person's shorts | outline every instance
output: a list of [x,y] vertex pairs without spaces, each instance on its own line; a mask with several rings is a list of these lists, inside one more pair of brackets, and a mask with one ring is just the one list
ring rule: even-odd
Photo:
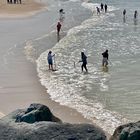
[[52,60],[48,60],[48,64],[50,65],[54,65],[53,64]]
[[107,58],[103,58],[102,63],[102,65],[108,65],[108,62]]

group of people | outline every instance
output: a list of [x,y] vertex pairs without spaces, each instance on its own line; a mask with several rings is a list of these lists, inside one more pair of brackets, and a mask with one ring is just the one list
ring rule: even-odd
[[10,4],[21,4],[22,2],[22,0],[7,0],[7,3]]
[[[87,65],[87,57],[84,52],[81,52],[81,60],[78,62],[82,62],[81,69],[83,73],[84,70],[84,68],[86,72],[88,72]],[[48,56],[47,60],[48,59],[49,70],[53,70],[51,71],[57,70],[53,68],[53,57],[55,57],[55,54],[52,55],[52,51],[49,51]],[[103,67],[107,67],[108,63],[109,53],[108,55],[108,50],[106,50],[106,51],[102,53],[103,58],[102,61],[102,65]]]
[[107,4],[105,4],[101,3],[100,8],[98,7],[96,7],[97,11],[97,15],[101,14],[100,13],[100,11],[105,11],[105,14],[107,12],[107,8],[108,8]]
[[[59,37],[60,32],[62,25],[61,25],[63,22],[65,17],[64,15],[65,13],[63,9],[60,9],[59,12],[59,16],[60,14],[59,20],[57,24],[57,36]],[[82,62],[81,69],[83,73],[84,70],[84,68],[86,72],[88,72],[87,65],[87,57],[84,52],[81,52],[81,60],[78,62]],[[49,70],[55,71],[57,69],[53,67],[53,57],[55,60],[55,54],[52,54],[52,51],[49,51],[47,59],[48,60]],[[102,66],[105,67],[107,67],[108,63],[108,50],[106,50],[106,51],[102,53],[103,58],[102,62]],[[105,5],[101,3],[101,11],[104,11],[104,9],[106,13],[107,11],[107,7],[106,3]],[[96,6],[97,10],[97,14],[101,13],[100,12],[100,9],[97,7]]]
[[[138,13],[136,9],[134,12],[134,19],[137,19]],[[124,9],[123,12],[123,16],[125,19],[126,15],[126,9]]]

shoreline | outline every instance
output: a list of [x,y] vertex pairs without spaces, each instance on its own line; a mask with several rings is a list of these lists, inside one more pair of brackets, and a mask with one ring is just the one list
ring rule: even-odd
[[[37,88],[40,90],[40,93],[45,95],[45,100],[44,104],[47,105],[54,114],[65,122],[72,123],[87,123],[91,124],[93,123],[89,120],[83,117],[81,113],[77,112],[76,109],[73,109],[66,106],[60,105],[60,104],[56,102],[51,99],[49,94],[47,93],[47,89],[41,85],[41,84],[39,81],[39,77],[37,76],[37,72],[35,68],[34,64],[31,63],[30,70],[35,74],[33,74],[35,78],[33,79],[37,82],[38,86]],[[8,18],[21,18],[31,16],[38,13],[39,12],[41,12],[46,6],[41,3],[36,2],[35,0],[25,0],[24,3],[20,4],[8,4],[3,0],[0,4],[1,9],[0,10],[1,14],[0,15],[0,19],[1,17]],[[6,111],[4,115],[1,111],[0,114],[0,118],[7,114],[9,111],[8,112]],[[24,6],[22,10],[22,11],[19,12],[19,9],[23,6]],[[42,103],[42,102],[43,101],[39,102]],[[11,12],[12,10],[12,14]],[[33,78],[33,76],[31,77]],[[30,8],[32,9],[29,9]],[[67,114],[69,115],[66,115]]]
[[[63,122],[72,123],[84,123],[93,124],[97,126],[96,124],[95,124],[91,121],[83,117],[81,113],[77,112],[77,110],[75,109],[70,108],[66,106],[60,105],[60,104],[56,102],[51,99],[49,94],[47,93],[47,89],[41,85],[41,84],[39,81],[39,77],[37,76],[37,72],[34,65],[31,62],[29,65],[30,72],[31,70],[32,74],[33,75],[28,78],[32,81],[35,81],[35,85],[31,85],[34,86],[32,87],[38,90],[39,92],[34,94],[34,93],[29,94],[31,95],[27,95],[27,97],[34,96],[39,97],[39,99],[34,99],[37,100],[37,103],[40,103],[48,106],[54,115],[61,119]],[[22,8],[25,10],[21,12],[20,13],[18,8],[19,4],[13,5],[15,4],[9,5],[7,5],[8,7],[11,6],[9,7],[11,8],[7,11],[10,12],[10,9],[13,10],[14,8],[14,13],[8,13],[1,12],[2,9],[0,10],[1,14],[0,13],[0,18],[22,18],[30,16],[32,16],[45,9],[46,6],[38,3],[33,0],[28,0],[32,3],[32,1],[35,5],[34,6],[31,4],[32,5],[30,8],[33,6],[33,8],[36,4],[37,6],[38,4],[37,9],[31,10],[25,12],[26,9]],[[31,104],[30,103],[36,102],[35,101],[29,98],[27,102],[26,100],[26,103],[22,104],[18,107],[16,106],[16,102],[11,108],[22,108],[27,107]],[[4,112],[6,114],[9,112],[10,108]],[[17,97],[18,100],[19,98],[19,97]],[[30,7],[26,6],[28,7],[27,9]],[[107,136],[109,136],[108,133]],[[16,13],[19,12],[18,14]],[[1,8],[1,4],[0,6]],[[15,9],[16,7],[16,11]],[[26,61],[28,61],[27,59]],[[15,100],[16,101],[16,97]],[[13,111],[12,109],[11,111]],[[3,113],[1,114],[3,115]],[[26,94],[25,95],[26,97]]]

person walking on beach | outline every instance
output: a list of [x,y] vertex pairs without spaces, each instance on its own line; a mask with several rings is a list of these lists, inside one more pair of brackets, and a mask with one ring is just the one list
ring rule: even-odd
[[65,15],[65,13],[63,9],[60,9],[59,12],[60,16],[59,20],[61,21],[59,22],[63,22],[65,18],[64,13]]
[[47,59],[48,59],[49,69],[50,70],[54,71],[52,70],[54,70],[53,67],[53,58],[55,55],[56,54],[52,55],[52,51],[49,51]]
[[86,66],[87,64],[87,56],[83,53],[85,52],[81,52],[81,60],[78,62],[82,62],[81,69],[83,73],[83,67],[86,71],[87,73],[88,71],[88,70]]
[[99,7],[96,7],[97,11],[97,15],[100,15],[100,11]]
[[105,12],[106,14],[107,10],[108,7],[106,3],[104,7],[105,7]]
[[134,19],[137,19],[138,12],[136,11],[138,10],[135,10],[134,15]]
[[123,12],[123,21],[125,24],[126,20],[126,9],[124,9]]
[[102,62],[102,66],[103,66],[107,67],[108,63],[108,56],[109,58],[108,50],[106,50],[106,51],[102,53],[103,58]]
[[58,37],[60,34],[61,26],[62,26],[60,22],[58,22],[57,25],[57,33]]
[[104,9],[104,6],[102,2],[100,6],[101,6],[101,11],[105,10]]
[[124,9],[123,12],[123,17],[125,18],[126,13],[126,9]]

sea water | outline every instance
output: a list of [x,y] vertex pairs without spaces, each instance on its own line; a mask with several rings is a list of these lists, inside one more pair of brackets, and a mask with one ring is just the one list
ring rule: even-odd
[[[48,70],[47,56],[49,50],[44,50],[37,60],[37,69],[41,84],[47,88],[47,91],[50,95],[51,99],[64,105],[74,108],[85,117],[91,120],[98,125],[111,134],[117,126],[131,121],[135,121],[139,120],[140,112],[140,75],[139,71],[140,67],[140,23],[139,18],[134,21],[134,11],[137,10],[140,14],[139,6],[140,8],[140,0],[93,0],[81,2],[77,0],[74,0],[70,3],[81,3],[81,7],[85,8],[93,14],[80,24],[67,31],[66,36],[54,45],[51,49],[54,54],[55,52],[55,59],[54,66],[57,71],[53,72]],[[79,63],[81,51],[84,51],[87,56],[88,62],[88,73],[81,72],[81,63]],[[102,54],[107,48],[109,51],[109,63],[108,68],[102,68]],[[47,43],[47,38],[51,36],[54,32],[51,33],[51,34],[32,41],[32,47]],[[99,6],[101,2],[108,5],[108,13],[101,12],[99,16],[96,13],[96,7]],[[126,17],[124,20],[122,13],[123,9],[126,9]],[[64,4],[71,1],[63,1]]]

